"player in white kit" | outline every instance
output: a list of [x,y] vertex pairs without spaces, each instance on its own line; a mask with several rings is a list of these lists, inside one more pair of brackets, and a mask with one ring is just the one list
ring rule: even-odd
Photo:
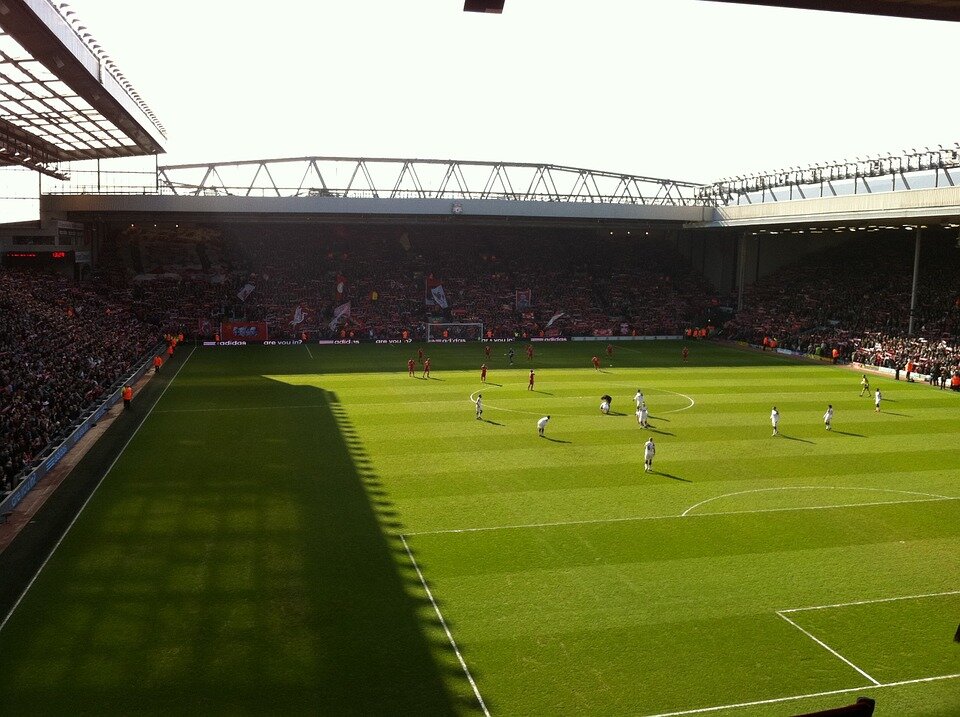
[[878,388],[875,393],[875,411],[880,413],[881,407],[882,395],[880,389]]
[[538,433],[540,437],[544,437],[544,431],[545,427],[550,419],[550,415],[540,418],[537,423]]
[[476,403],[476,419],[481,421],[483,410],[482,399],[482,395],[478,393]]
[[636,412],[638,422],[641,427],[645,428],[649,428],[648,417],[648,409],[645,403],[641,403],[639,407]]
[[778,436],[778,426],[780,415],[776,407],[774,406],[771,412],[770,418],[773,429],[772,436]]
[[831,431],[831,423],[833,415],[833,409],[832,404],[827,406],[828,408],[823,417],[824,424],[827,431]]
[[644,447],[644,468],[645,472],[652,472],[652,464],[656,451],[652,435],[645,444]]

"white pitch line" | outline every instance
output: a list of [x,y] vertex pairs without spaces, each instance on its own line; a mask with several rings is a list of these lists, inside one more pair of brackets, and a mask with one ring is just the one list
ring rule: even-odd
[[311,360],[315,359],[314,358],[310,349],[309,344],[305,343],[303,344],[306,348]]
[[[489,409],[531,415],[542,416],[543,412],[535,412],[515,409],[505,408],[494,406],[485,402],[484,409]],[[476,404],[476,400],[475,396],[480,393],[480,391],[476,391],[470,394],[469,399],[472,403]],[[570,415],[568,414],[552,414],[555,415]]]
[[749,707],[807,699],[885,688],[960,678],[960,673],[914,679],[874,685],[866,685],[859,687],[849,688],[777,698],[730,704],[648,715],[647,717],[676,717]]
[[247,407],[227,407],[207,408],[185,409],[167,409],[155,411],[158,413],[177,413],[200,412],[223,412],[244,411],[267,410],[283,410],[303,408],[321,408],[326,407],[322,404],[301,404],[299,405],[257,406]]
[[933,593],[866,600],[835,604],[786,609],[778,612],[782,613],[788,613],[828,609],[869,604],[889,602],[936,597],[951,595],[960,595],[960,590],[949,591]]
[[[664,389],[647,389],[653,391],[663,392],[683,397],[691,403],[681,408],[662,411],[658,411],[659,414],[668,414],[687,410],[695,405],[695,400],[684,394]],[[542,415],[542,413],[523,410],[499,407],[487,403],[484,408],[490,408],[494,410],[504,411],[529,415]],[[479,389],[470,394],[469,400],[475,404],[476,402],[476,395],[480,393]],[[581,413],[572,414],[556,413],[551,415],[581,416]],[[590,398],[588,397],[580,396],[576,398]]]
[[754,489],[729,493],[709,498],[693,505],[685,510],[681,515],[685,516],[696,508],[713,501],[732,496],[763,492],[769,492],[795,490],[854,490],[887,492],[926,496],[933,498],[946,499],[951,497],[943,495],[893,489],[841,486],[783,486],[779,487]]
[[852,668],[875,685],[880,685],[881,683],[821,640],[778,611],[776,614],[839,659]]
[[404,536],[400,535],[402,541],[409,558],[414,568],[442,626],[479,703],[485,716],[490,717],[490,713],[481,695],[474,679],[462,655],[431,591],[411,550]]
[[687,406],[681,408],[664,411],[657,411],[662,414],[673,413],[683,411],[693,407],[695,403],[694,399],[684,394],[664,389],[649,389],[655,391],[660,391],[680,396],[686,399],[690,402]]
[[153,411],[194,353],[196,346],[194,346],[191,351],[150,409],[140,422],[89,495],[49,553],[3,620],[0,624],[0,632],[4,628],[40,574],[70,531],[94,496],[97,491]]
[[646,516],[633,516],[617,518],[548,522],[542,523],[520,524],[413,532],[404,533],[409,536],[448,534],[551,527],[628,522],[655,520],[685,519],[748,514],[803,511],[808,510],[822,510],[844,508],[852,508],[906,504],[951,501],[960,500],[960,497],[939,497],[935,498],[895,501],[880,501],[860,503],[759,509],[732,511],[722,511],[705,513]]

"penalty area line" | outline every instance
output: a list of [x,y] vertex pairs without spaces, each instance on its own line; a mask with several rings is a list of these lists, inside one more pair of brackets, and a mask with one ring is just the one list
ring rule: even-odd
[[791,625],[846,664],[875,685],[880,685],[881,683],[831,647],[779,611],[776,614]]
[[399,535],[409,558],[431,603],[445,633],[466,676],[476,698],[485,716],[490,717],[490,713],[482,697],[475,681],[465,661],[442,613],[406,540],[404,535]]
[[811,611],[863,605],[907,600],[911,600],[954,595],[960,595],[960,590],[954,590],[941,592],[884,598],[856,601],[844,603],[796,608],[792,608],[778,611],[780,613],[787,613]]
[[629,516],[625,517],[506,525],[408,532],[407,536],[451,534],[541,528],[622,523],[661,520],[703,518],[721,516],[834,509],[853,508],[920,503],[939,502],[960,500],[960,497],[937,497],[924,499],[839,504],[730,511],[721,511],[701,513],[645,516]]
[[4,628],[39,576],[71,530],[102,484],[150,416],[169,388],[174,383],[180,372],[188,362],[196,349],[195,345],[187,357],[145,415],[97,483],[89,495],[40,566],[0,624],[0,632]]
[[780,703],[857,692],[861,691],[894,687],[960,678],[960,673],[944,675],[885,683],[813,693],[761,700],[729,704],[700,708],[647,715],[647,717],[680,717],[686,715],[703,714],[717,711]]

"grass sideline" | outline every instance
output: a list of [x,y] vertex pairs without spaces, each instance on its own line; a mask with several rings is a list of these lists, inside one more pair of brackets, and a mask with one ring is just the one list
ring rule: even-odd
[[[479,384],[480,345],[430,345],[433,378],[407,378],[405,365],[418,346],[199,349],[146,421],[0,634],[0,692],[10,713],[202,713],[462,714],[480,711],[478,692],[492,714],[702,714],[779,715],[838,705],[862,691],[878,699],[878,714],[954,715],[960,706],[960,651],[952,639],[960,611],[959,396],[920,385],[873,379],[888,399],[878,415],[850,371],[697,343],[683,366],[677,342],[619,343],[599,373],[588,362],[603,344],[536,345],[536,391],[526,391],[528,363],[518,345],[514,368],[507,367],[506,345],[494,344],[487,386]],[[639,386],[650,403],[652,432],[638,428],[630,400]],[[642,442],[652,434],[658,443],[654,475],[642,473]],[[782,437],[771,438],[768,417],[773,403],[780,409]],[[599,395],[614,395],[614,416],[599,415]],[[832,433],[820,421],[827,402],[837,409]],[[471,397],[484,393],[484,421],[475,420]],[[545,440],[536,438],[536,418],[552,415]]]

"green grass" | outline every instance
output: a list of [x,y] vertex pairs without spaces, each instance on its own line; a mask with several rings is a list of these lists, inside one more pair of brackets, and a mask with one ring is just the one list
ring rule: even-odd
[[[680,365],[677,342],[618,344],[612,364],[599,373],[588,364],[599,343],[537,346],[537,392],[526,391],[527,360],[507,368],[504,345],[495,345],[487,386],[479,385],[480,346],[430,346],[434,379],[407,378],[405,364],[415,346],[198,349],[130,444],[0,634],[0,710],[9,714],[254,713],[313,714],[465,714],[479,711],[478,701],[416,569],[420,569],[489,711],[498,715],[647,715],[742,705],[705,714],[785,715],[853,702],[860,693],[878,699],[878,715],[958,715],[960,705],[960,645],[952,641],[960,616],[960,395],[874,378],[888,399],[878,415],[851,371],[708,345],[693,345],[689,364]],[[637,426],[631,398],[640,386],[651,406],[653,432]],[[657,441],[656,474],[643,473],[642,443],[652,434]],[[775,403],[781,411],[780,438],[771,438],[768,414]],[[483,392],[485,421],[476,421],[470,396]],[[602,393],[614,395],[613,416],[597,410]],[[820,421],[828,402],[836,409],[832,433]],[[552,415],[544,440],[536,436],[536,419]],[[774,703],[769,700],[833,691],[840,693]]]

